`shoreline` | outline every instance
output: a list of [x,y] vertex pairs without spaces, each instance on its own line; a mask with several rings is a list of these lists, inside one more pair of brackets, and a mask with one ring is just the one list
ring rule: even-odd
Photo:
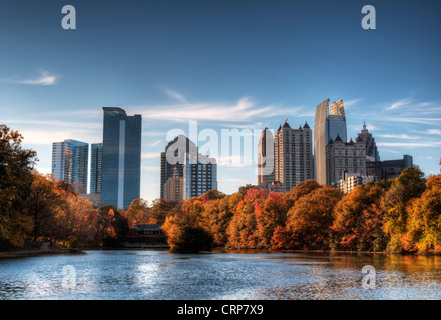
[[39,256],[49,255],[70,254],[83,254],[82,250],[78,249],[73,249],[75,248],[70,249],[66,248],[68,249],[44,249],[26,250],[10,251],[6,251],[0,252],[0,259],[19,258]]

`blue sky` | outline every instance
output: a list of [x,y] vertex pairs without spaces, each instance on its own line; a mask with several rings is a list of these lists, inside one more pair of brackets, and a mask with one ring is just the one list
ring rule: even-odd
[[[24,145],[37,151],[39,160],[37,169],[47,174],[51,170],[51,142],[72,139],[93,143],[100,142],[102,133],[102,106],[124,107],[128,114],[141,113],[143,117],[141,196],[149,201],[159,196],[159,153],[165,148],[167,131],[174,128],[188,131],[188,119],[197,121],[199,129],[210,128],[220,133],[220,129],[276,129],[288,116],[291,126],[296,127],[307,122],[313,127],[315,107],[327,98],[333,101],[343,99],[346,109],[349,136],[355,137],[362,127],[364,119],[376,139],[382,160],[402,158],[402,154],[410,154],[426,174],[438,174],[441,144],[441,23],[439,16],[441,5],[440,1],[361,1],[355,0],[329,1],[229,1],[169,1],[37,1],[3,0],[0,5],[0,122],[24,133]],[[218,166],[218,188],[225,193],[235,192],[240,185],[257,182],[256,163]],[[61,7],[68,4],[76,6],[77,30],[61,29]],[[361,9],[365,4],[375,5],[377,18],[376,30],[363,30]]]

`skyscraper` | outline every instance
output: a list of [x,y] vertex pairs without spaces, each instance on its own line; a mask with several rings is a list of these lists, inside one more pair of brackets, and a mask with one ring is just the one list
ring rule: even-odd
[[72,185],[77,193],[85,193],[87,189],[88,161],[88,149],[89,145],[87,143],[69,139],[62,142],[54,142],[52,149],[52,173],[56,179],[60,179]]
[[315,173],[316,179],[319,184],[326,184],[327,179],[326,156],[326,146],[331,138],[334,142],[338,135],[343,142],[347,142],[347,137],[346,120],[343,102],[342,100],[335,102],[329,107],[329,98],[317,106],[314,127],[314,145],[315,167]]
[[168,143],[164,152],[161,153],[161,198],[167,201],[182,201],[190,198],[199,196],[209,191],[217,188],[217,167],[215,159],[198,153],[197,146],[185,136],[181,135]]
[[119,108],[115,108],[103,107],[104,116],[103,123],[102,169],[101,194],[101,204],[115,205],[118,208],[127,209],[133,200],[140,197],[140,177],[141,155],[141,130],[142,122],[141,115],[128,116],[124,110]]
[[306,122],[302,129],[301,125],[298,129],[292,129],[286,119],[285,124],[278,129],[275,136],[275,180],[281,182],[283,192],[289,191],[299,183],[314,178],[314,169],[312,145],[312,131]]
[[95,144],[91,144],[91,157],[90,180],[90,193],[93,194],[101,194],[102,174],[103,143],[97,143]]
[[267,128],[265,128],[260,137],[258,147],[258,185],[261,185],[263,183],[272,183],[275,179],[275,158],[274,149],[275,145],[274,136],[272,132]]
[[380,161],[379,151],[378,151],[375,140],[372,135],[368,130],[365,123],[364,123],[362,131],[358,134],[358,138],[361,138],[364,142],[366,146],[366,160],[367,162],[371,162]]

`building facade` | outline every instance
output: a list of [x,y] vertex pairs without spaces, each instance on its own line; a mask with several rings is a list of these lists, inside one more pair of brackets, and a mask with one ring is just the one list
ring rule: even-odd
[[364,142],[361,139],[357,138],[355,142],[352,141],[345,143],[338,134],[335,142],[331,137],[326,147],[326,159],[327,177],[326,184],[336,188],[340,187],[340,181],[344,179],[344,173],[353,174],[359,176],[366,176],[366,151]]
[[335,140],[338,135],[343,142],[347,142],[347,135],[346,118],[344,109],[344,105],[342,100],[335,102],[329,107],[329,98],[317,106],[316,111],[314,127],[314,147],[315,169],[315,178],[319,184],[327,184],[327,170],[326,147],[330,139]]
[[365,184],[372,182],[377,181],[376,177],[372,176],[363,176],[356,174],[350,174],[346,172],[345,172],[342,180],[340,180],[340,189],[342,193],[346,194],[354,190],[357,186]]
[[70,139],[59,142],[54,142],[52,148],[52,173],[56,179],[60,179],[72,185],[75,191],[79,193],[86,193],[88,181],[87,182],[88,170],[88,153],[89,147],[88,143],[83,142]]
[[90,194],[101,194],[102,176],[102,169],[103,147],[103,143],[98,143],[96,144],[91,144],[91,156],[90,179]]
[[366,146],[366,160],[367,162],[371,162],[380,161],[380,158],[378,148],[377,148],[375,140],[372,135],[368,130],[365,123],[364,122],[363,127],[361,133],[359,133],[357,138],[361,138],[364,142]]
[[299,183],[314,178],[314,167],[312,145],[312,131],[306,122],[303,128],[300,125],[299,129],[291,129],[287,118],[284,125],[279,127],[279,128],[275,135],[275,180],[281,183],[282,185],[283,192],[289,191]]
[[142,122],[141,115],[128,116],[123,109],[103,107],[104,116],[103,121],[102,171],[101,188],[101,204],[113,205],[122,209],[127,209],[133,200],[140,197],[140,178],[141,156],[141,130]]
[[275,152],[274,150],[275,146],[275,142],[273,133],[267,128],[265,128],[260,137],[258,147],[258,185],[265,183],[271,184],[275,179]]
[[211,190],[217,189],[217,167],[216,160],[200,154],[196,145],[185,136],[181,135],[168,143],[164,152],[161,153],[161,198],[165,200],[174,202],[186,200],[192,197],[197,197]]
[[403,159],[382,161],[368,162],[366,163],[367,169],[367,174],[371,176],[376,176],[380,180],[386,180],[390,178],[395,178],[399,176],[403,170],[409,167],[413,167],[413,157],[409,155],[404,155]]

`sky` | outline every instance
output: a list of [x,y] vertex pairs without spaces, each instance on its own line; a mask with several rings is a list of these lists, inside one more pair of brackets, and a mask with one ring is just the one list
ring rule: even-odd
[[[36,167],[41,173],[50,173],[52,142],[74,139],[90,143],[102,142],[102,106],[124,108],[129,115],[142,114],[142,133],[141,197],[150,202],[159,196],[160,154],[176,129],[189,134],[189,127],[197,123],[196,141],[204,152],[205,132],[217,133],[220,139],[222,130],[249,130],[259,133],[266,127],[276,130],[287,118],[294,129],[306,122],[313,128],[316,105],[329,98],[331,102],[343,99],[347,116],[348,136],[355,138],[362,128],[364,121],[376,140],[382,160],[401,159],[404,154],[410,154],[426,175],[440,173],[441,129],[441,5],[439,1],[383,0],[379,1],[339,0],[280,1],[276,0],[206,0],[116,1],[2,0],[0,6],[0,122],[24,134],[23,146],[37,151],[39,161]],[[237,191],[238,186],[257,183],[256,155],[251,162],[238,161],[245,151],[228,155],[232,162],[223,161],[218,166],[218,190],[228,194]],[[63,30],[61,23],[64,16],[61,12],[63,5],[73,5],[76,10],[76,30]],[[376,10],[376,29],[364,30],[361,24],[364,15],[361,11],[364,5],[373,5]],[[257,155],[255,138],[252,153]]]

